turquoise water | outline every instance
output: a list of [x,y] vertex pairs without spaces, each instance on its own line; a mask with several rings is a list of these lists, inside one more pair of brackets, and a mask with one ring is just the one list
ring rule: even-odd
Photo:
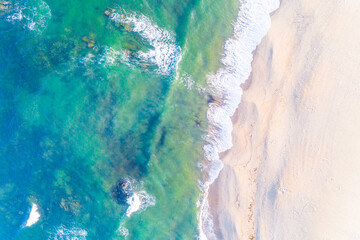
[[[208,104],[212,99],[208,94],[206,78],[220,67],[221,54],[225,40],[231,36],[233,28],[231,24],[237,15],[238,1],[200,1],[194,0],[182,1],[140,0],[115,1],[103,0],[75,1],[30,0],[26,1],[0,1],[0,212],[0,239],[195,239],[198,235],[198,204],[200,190],[198,185],[203,173],[199,164],[203,158],[203,138],[208,128],[206,113]],[[26,226],[33,203],[38,206],[39,220],[31,226]],[[125,181],[131,187],[127,196],[121,189],[121,181]]]

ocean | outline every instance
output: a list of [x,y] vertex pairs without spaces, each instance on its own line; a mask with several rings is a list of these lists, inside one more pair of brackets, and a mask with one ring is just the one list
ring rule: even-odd
[[125,0],[121,1],[99,0],[75,1],[31,0],[15,1],[0,1],[0,211],[0,240],[87,239],[196,239],[202,236],[201,223],[203,218],[205,182],[212,176],[207,165],[209,152],[209,135],[209,105],[219,102],[219,95],[208,82],[225,63],[220,61],[223,57],[225,42],[232,36],[241,3],[237,0],[224,1],[198,0]]

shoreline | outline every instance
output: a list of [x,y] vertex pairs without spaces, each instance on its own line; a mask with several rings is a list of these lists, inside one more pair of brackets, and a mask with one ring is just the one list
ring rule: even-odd
[[266,34],[270,26],[270,13],[274,12],[279,6],[279,0],[250,0],[248,1],[240,1],[240,5],[239,12],[234,27],[234,31],[232,37],[227,40],[224,47],[224,56],[221,60],[223,67],[219,69],[216,73],[208,78],[208,82],[210,89],[210,93],[215,96],[216,101],[209,104],[207,115],[209,123],[208,133],[205,138],[205,144],[203,147],[205,159],[204,168],[208,177],[206,180],[200,183],[200,187],[203,193],[198,204],[200,211],[198,216],[199,224],[199,237],[201,240],[206,239],[217,239],[216,229],[214,232],[214,218],[210,215],[213,215],[209,202],[208,196],[210,187],[217,178],[224,165],[220,158],[225,152],[232,148],[232,134],[233,128],[232,119],[240,102],[243,91],[241,85],[248,85],[247,80],[252,71],[251,64],[253,57],[253,52]]
[[356,45],[360,40],[360,35],[355,29],[360,23],[355,12],[360,9],[360,4],[355,1],[320,1],[315,3],[308,0],[294,2],[283,0],[279,8],[271,16],[271,28],[254,53],[253,68],[248,84],[242,85],[243,91],[241,102],[232,118],[233,128],[232,134],[233,147],[220,155],[224,166],[215,182],[210,186],[209,201],[214,220],[216,234],[219,239],[360,239],[360,207],[356,205],[360,199],[360,178],[357,173],[360,172],[360,164],[356,157],[360,155],[360,128],[357,124],[360,120],[360,86],[358,82],[360,78],[360,48]]

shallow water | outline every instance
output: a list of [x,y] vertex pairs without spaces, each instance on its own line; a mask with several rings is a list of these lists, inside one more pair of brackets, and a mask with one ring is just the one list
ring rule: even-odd
[[[198,185],[202,172],[199,164],[203,159],[203,138],[208,129],[206,115],[209,97],[206,79],[219,68],[222,49],[225,41],[232,33],[232,23],[237,15],[238,1],[160,1],[110,1],[106,0],[74,1],[29,0],[11,2],[6,10],[0,10],[0,235],[0,239],[191,239],[198,237],[198,204],[200,190]],[[118,180],[127,178],[132,188],[131,196],[125,205],[118,202],[114,193]],[[33,204],[38,205],[39,221],[30,226],[25,227]]]

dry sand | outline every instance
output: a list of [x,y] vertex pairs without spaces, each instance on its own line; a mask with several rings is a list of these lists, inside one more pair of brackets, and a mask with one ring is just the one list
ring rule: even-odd
[[241,103],[233,119],[233,148],[222,155],[222,159],[225,166],[216,182],[211,186],[209,199],[214,215],[219,239],[259,239],[291,240],[360,239],[360,0],[283,0],[279,9],[273,14],[271,28],[255,52],[252,75],[244,89]]

